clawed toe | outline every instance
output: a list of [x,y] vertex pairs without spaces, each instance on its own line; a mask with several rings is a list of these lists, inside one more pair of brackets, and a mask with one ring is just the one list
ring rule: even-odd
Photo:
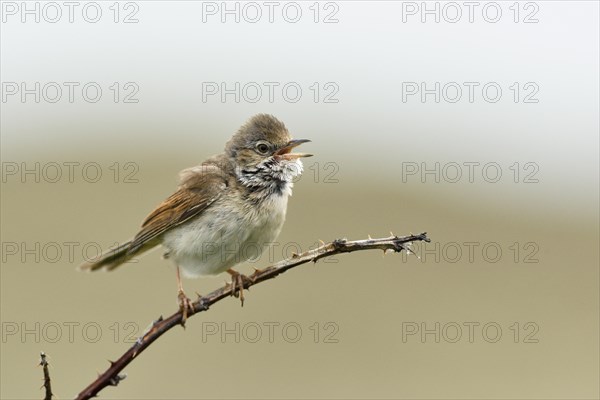
[[182,312],[182,316],[181,325],[185,327],[185,323],[187,319],[188,315],[192,315],[194,313],[194,309],[193,302],[185,294],[181,289],[178,294],[178,300],[180,311]]
[[244,288],[245,282],[243,281],[250,282],[254,282],[253,278],[243,275],[232,269],[226,271],[231,275],[232,279],[231,283],[227,285],[231,285],[231,296],[239,297],[242,308],[244,304]]

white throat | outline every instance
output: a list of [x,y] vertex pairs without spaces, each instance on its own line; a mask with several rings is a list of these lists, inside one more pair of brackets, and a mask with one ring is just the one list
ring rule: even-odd
[[303,171],[303,163],[298,159],[291,161],[283,161],[270,157],[256,166],[246,168],[236,167],[235,171],[237,178],[242,185],[255,190],[264,190],[273,194],[284,194],[291,195],[294,178],[301,175]]

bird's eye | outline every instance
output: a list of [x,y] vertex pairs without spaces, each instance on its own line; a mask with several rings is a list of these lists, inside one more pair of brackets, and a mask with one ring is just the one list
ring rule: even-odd
[[269,152],[270,148],[269,144],[265,142],[261,141],[256,144],[256,149],[258,153],[265,155]]

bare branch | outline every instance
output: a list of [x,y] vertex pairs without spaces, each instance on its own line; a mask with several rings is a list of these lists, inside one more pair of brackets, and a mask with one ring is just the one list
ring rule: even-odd
[[[261,270],[257,270],[249,279],[243,279],[243,285],[244,289],[275,277],[290,269],[309,262],[316,262],[320,259],[338,254],[364,250],[380,249],[384,251],[391,250],[395,252],[408,251],[410,243],[417,241],[430,241],[425,232],[421,234],[401,237],[393,236],[385,238],[350,241],[339,239],[298,255],[294,254],[292,257]],[[108,386],[115,386],[126,377],[120,373],[123,369],[156,340],[170,329],[181,324],[183,312],[179,311],[165,319],[161,317],[152,323],[151,327],[116,361],[111,361],[109,368],[79,394],[76,399],[80,400],[89,399],[96,396],[102,389]],[[207,295],[200,298],[193,303],[193,310],[188,310],[188,318],[197,313],[208,310],[210,306],[227,297],[235,294],[233,287],[229,285],[214,291]]]
[[46,358],[47,357],[45,353],[41,351],[40,356],[40,361],[39,365],[42,366],[43,370],[44,378],[44,382],[43,386],[45,389],[45,393],[44,400],[51,400],[53,395],[51,388],[51,383],[49,371],[49,364]]

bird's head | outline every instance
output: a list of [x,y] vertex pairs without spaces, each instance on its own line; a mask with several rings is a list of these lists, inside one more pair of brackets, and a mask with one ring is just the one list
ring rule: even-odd
[[248,186],[270,186],[272,181],[291,182],[293,178],[301,174],[303,169],[300,158],[312,156],[311,154],[291,152],[295,147],[311,140],[301,139],[292,139],[285,125],[273,116],[266,114],[258,114],[249,119],[227,143],[225,149],[227,156],[234,161],[238,178]]

